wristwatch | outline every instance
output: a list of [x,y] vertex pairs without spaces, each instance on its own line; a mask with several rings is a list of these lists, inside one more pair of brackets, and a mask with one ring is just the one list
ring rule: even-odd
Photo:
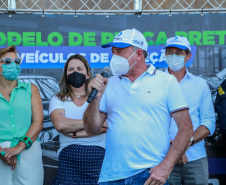
[[192,136],[190,140],[191,144],[191,146],[193,146],[195,142],[195,140],[193,136]]

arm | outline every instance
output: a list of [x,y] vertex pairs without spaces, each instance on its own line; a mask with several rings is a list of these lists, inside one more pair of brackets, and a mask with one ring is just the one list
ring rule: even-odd
[[[81,131],[76,132],[76,137],[74,138],[83,138],[90,137],[86,132],[85,130],[81,130]],[[107,132],[107,128],[101,128],[97,134],[95,135],[99,135]],[[73,133],[67,133],[69,134],[64,134],[69,137],[73,137]]]
[[[194,132],[192,136],[194,138],[194,142],[193,144],[200,142],[201,141],[210,135],[212,135],[215,129],[215,116],[214,107],[212,101],[211,94],[208,86],[205,81],[204,83],[203,81],[203,86],[201,87],[202,91],[200,105],[199,109],[200,117],[200,125]],[[186,154],[184,154],[180,160],[178,162],[179,165],[186,164],[188,161]],[[186,150],[192,145],[192,144],[190,141]]]
[[173,168],[177,160],[183,155],[187,148],[191,138],[193,131],[193,129],[191,121],[189,114],[187,110],[181,110],[183,111],[176,112],[172,115],[178,127],[178,132],[173,142],[167,155],[169,154],[171,157],[171,167]]
[[[194,144],[199,142],[204,139],[211,134],[210,133],[210,132],[208,128],[202,125],[200,125],[193,134],[194,142]],[[189,143],[190,145],[188,146],[191,146],[191,143]]]
[[108,82],[107,78],[103,78],[100,74],[97,74],[95,78],[91,81],[89,85],[89,89],[90,89],[94,88],[98,90],[98,92],[95,98],[90,104],[84,114],[83,121],[84,119],[84,128],[88,135],[94,135],[102,128],[107,116],[108,115],[99,112],[99,106],[101,98],[106,88]]
[[[202,125],[200,125],[195,131],[192,136],[194,139],[194,141],[193,146],[196,142],[197,143],[204,139],[211,134],[210,133],[210,132],[208,128]],[[191,140],[188,144],[188,145],[185,151],[187,151],[190,146],[192,145]],[[173,140],[171,140],[172,142],[173,144]]]
[[210,91],[208,86],[205,81],[204,83],[204,87],[202,88],[202,92],[200,106],[199,112],[200,114],[200,125],[195,131],[193,134],[193,135],[195,142],[196,143],[197,143],[204,139],[208,136],[213,134],[215,130],[215,113]]
[[[194,139],[194,141],[193,146],[194,144],[199,142],[205,138],[210,135],[210,133],[209,129],[204,126],[200,125],[202,126],[199,126],[193,134],[192,136]],[[185,165],[188,161],[188,159],[185,153],[184,153],[181,158],[177,161],[177,164],[181,165]],[[185,151],[189,150],[188,149],[192,144],[190,141]]]
[[65,134],[76,132],[84,129],[84,127],[83,120],[79,119],[73,119],[65,118],[65,110],[63,109],[56,109],[51,113],[50,118],[51,116],[51,120],[54,126],[58,132]]
[[151,174],[149,178],[145,183],[145,185],[154,184],[157,182],[160,183],[165,183],[167,180],[176,162],[182,155],[185,151],[187,147],[193,132],[191,120],[189,115],[188,110],[182,110],[172,114],[173,117],[178,127],[178,132],[173,143],[172,144],[167,154],[163,160],[160,164],[152,168],[150,171]]
[[[29,129],[25,135],[31,138],[32,141],[34,142],[38,136],[43,127],[43,110],[42,101],[40,96],[39,91],[36,85],[32,84],[31,83],[31,88],[32,94],[31,98],[32,114],[32,123]],[[11,158],[12,156],[17,155],[23,151],[26,147],[25,143],[23,142],[19,142],[17,146],[11,148],[7,148],[3,150],[6,152],[5,157],[7,160]]]
[[100,130],[103,126],[106,119],[107,115],[100,112],[99,111],[99,104],[98,100],[94,99],[90,104],[87,109],[84,115],[84,127],[87,134],[87,135],[91,136],[92,135],[96,135]]
[[[84,129],[76,132],[76,137],[73,138],[79,138],[90,137],[86,132]],[[108,126],[107,121],[105,121],[103,127],[98,131],[96,135],[99,135],[107,132]],[[66,133],[68,134],[63,134],[69,137],[73,137],[73,133]]]

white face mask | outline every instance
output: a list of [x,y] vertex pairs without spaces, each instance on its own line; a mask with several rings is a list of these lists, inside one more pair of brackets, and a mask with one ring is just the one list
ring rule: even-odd
[[135,65],[137,61],[130,67],[129,68],[129,63],[128,61],[131,57],[136,51],[127,59],[125,58],[117,55],[113,55],[113,56],[110,62],[110,65],[113,75],[123,75],[127,73],[128,73],[129,69],[130,69]]
[[183,56],[178,56],[175,54],[171,55],[166,55],[166,63],[167,63],[169,68],[173,71],[176,72],[180,70],[184,67],[185,63],[184,61],[185,57]]

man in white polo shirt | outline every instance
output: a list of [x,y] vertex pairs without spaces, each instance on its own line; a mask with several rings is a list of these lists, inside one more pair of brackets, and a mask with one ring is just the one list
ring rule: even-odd
[[[103,47],[112,47],[113,56],[110,63],[112,71],[115,76],[111,77],[109,80],[98,74],[90,83],[90,87],[99,91],[93,102],[89,105],[84,115],[84,119],[85,129],[88,134],[92,135],[98,132],[107,118],[108,128],[106,142],[106,150],[99,181],[103,185],[122,185],[127,184],[132,185],[141,185],[168,184],[167,179],[176,162],[185,150],[191,137],[192,131],[192,126],[188,111],[188,107],[178,83],[175,77],[155,69],[153,65],[148,68],[145,63],[145,59],[147,55],[147,43],[143,35],[135,29],[129,29],[121,32],[114,38],[113,42],[102,46]],[[179,129],[178,133],[173,144],[170,149],[169,135],[168,137],[171,116],[175,119]]]
[[[189,147],[185,153],[179,161],[178,161],[170,175],[169,181],[170,185],[178,185],[182,184],[187,185],[208,185],[208,165],[204,143],[204,138],[210,135],[212,135],[215,129],[215,114],[210,91],[208,86],[205,80],[192,74],[188,72],[187,68],[185,67],[186,63],[191,57],[191,47],[186,37],[175,36],[168,39],[166,43],[166,51],[165,53],[168,66],[166,73],[170,73],[176,77],[181,87],[186,100],[189,106],[189,113],[193,124],[194,132],[190,142]],[[172,141],[177,134],[178,128],[173,118],[172,121],[169,134]]]

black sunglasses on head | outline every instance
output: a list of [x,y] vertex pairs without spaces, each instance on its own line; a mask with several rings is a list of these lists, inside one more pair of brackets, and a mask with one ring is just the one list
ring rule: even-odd
[[14,61],[16,65],[20,65],[22,61],[22,59],[20,58],[11,58],[13,59],[9,58],[3,58],[1,59],[0,60],[1,61],[5,62],[3,63],[7,65],[8,65],[12,63]]

